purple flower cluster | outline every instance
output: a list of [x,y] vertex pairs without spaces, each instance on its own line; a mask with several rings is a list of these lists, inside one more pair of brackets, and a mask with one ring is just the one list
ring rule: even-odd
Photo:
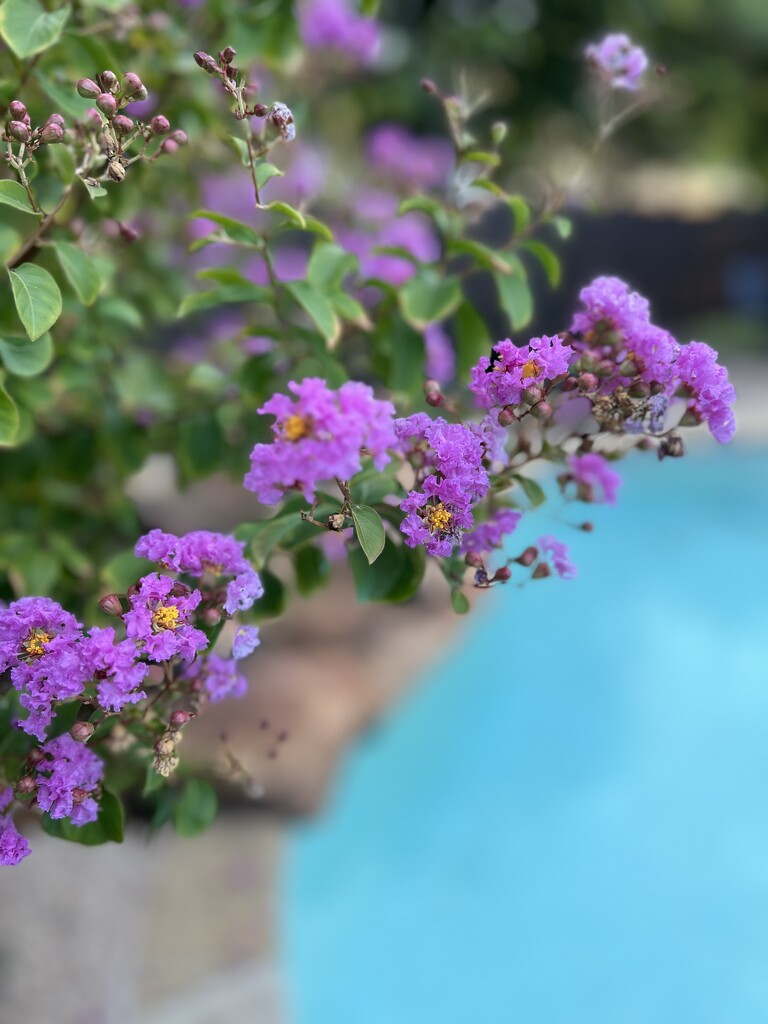
[[208,531],[193,531],[181,537],[155,529],[138,539],[135,550],[137,556],[146,558],[176,572],[198,578],[208,576],[214,577],[229,576],[235,577],[227,585],[223,609],[229,615],[250,608],[256,599],[262,596],[263,590],[259,577],[244,554],[245,545],[231,536]]
[[642,76],[648,65],[647,55],[641,47],[633,45],[628,36],[620,33],[608,34],[599,44],[591,44],[585,50],[585,56],[590,65],[594,67],[602,79],[612,88],[634,91],[638,88]]
[[509,339],[500,342],[494,347],[492,360],[484,355],[476,366],[472,368],[470,388],[478,398],[479,404],[487,408],[520,405],[524,389],[542,385],[568,372],[573,350],[558,336],[551,337],[543,336],[532,339],[527,345],[517,346]]
[[485,554],[496,548],[503,547],[503,538],[514,531],[522,516],[521,511],[505,508],[497,511],[492,518],[477,526],[473,530],[462,537],[460,549],[462,554],[474,553]]
[[344,55],[357,63],[366,64],[374,60],[379,48],[379,31],[376,22],[360,15],[349,0],[300,0],[296,10],[300,35],[305,45],[311,50],[330,50]]
[[319,481],[337,478],[347,480],[361,469],[361,452],[370,454],[378,470],[391,460],[387,450],[395,445],[395,435],[393,422],[394,408],[390,402],[376,399],[370,386],[357,382],[347,382],[334,392],[321,378],[308,378],[288,385],[297,400],[282,394],[274,394],[258,412],[276,416],[273,432],[275,436],[272,444],[256,444],[251,454],[251,468],[245,478],[245,487],[255,492],[260,502],[274,505],[287,491],[298,490],[311,502]]
[[15,866],[31,853],[28,841],[17,831],[10,814],[6,813],[13,800],[13,790],[9,786],[0,792],[0,866]]
[[112,627],[102,628],[94,627],[81,644],[90,673],[97,679],[97,693],[99,704],[103,707],[117,713],[128,703],[135,703],[146,697],[146,693],[139,688],[148,672],[148,666],[137,660],[137,649],[135,644],[128,639],[115,643],[115,631]]
[[[628,386],[635,380],[650,388],[650,398],[644,411],[651,432],[660,433],[663,429],[663,414],[670,399],[682,392],[688,399],[688,411],[698,421],[706,421],[713,436],[722,444],[730,441],[735,430],[735,421],[731,407],[736,397],[725,368],[717,362],[717,352],[706,344],[694,341],[681,346],[670,333],[650,322],[649,302],[616,277],[599,277],[580,293],[585,309],[575,314],[571,327],[574,348],[582,357],[587,356],[598,369],[603,368],[602,383],[594,378],[594,389],[603,393],[612,391],[619,383]],[[662,410],[659,395],[663,395],[666,402]]]
[[213,703],[221,701],[228,697],[240,697],[244,695],[247,689],[247,678],[238,671],[236,658],[225,659],[211,652],[191,669],[190,678],[199,682]]
[[551,535],[540,536],[538,541],[539,547],[557,574],[562,578],[571,579],[577,575],[577,569],[570,560],[568,547]]
[[198,590],[193,591],[169,577],[156,573],[151,573],[141,579],[130,597],[131,608],[123,616],[127,636],[133,640],[150,661],[161,662],[177,657],[190,661],[208,645],[208,639],[202,631],[191,625],[190,618],[200,602],[202,596]]
[[37,781],[36,798],[38,805],[54,819],[68,817],[74,825],[81,826],[97,820],[99,806],[95,798],[103,773],[103,761],[93,752],[66,733],[45,743],[40,749],[45,758],[37,765]]
[[0,610],[0,673],[9,671],[12,684],[20,694],[20,703],[30,714],[19,723],[22,729],[40,740],[44,739],[46,728],[53,719],[55,703],[79,695],[85,683],[93,674],[87,659],[83,658],[80,643],[83,635],[81,624],[53,600],[41,597],[27,597],[11,603],[7,608]]
[[579,497],[588,502],[615,504],[618,489],[621,483],[621,476],[610,468],[608,460],[599,453],[590,452],[582,455],[572,455],[568,457],[568,464],[570,468],[570,475],[577,485],[579,490]]
[[366,189],[360,192],[354,205],[357,226],[350,228],[339,227],[336,232],[337,238],[344,247],[358,257],[361,279],[381,281],[399,288],[417,272],[414,262],[403,255],[379,251],[383,249],[402,249],[420,263],[434,262],[440,255],[440,244],[428,219],[421,213],[414,211],[397,216],[398,198],[392,194],[377,190]]
[[376,126],[369,134],[366,149],[367,161],[372,170],[387,177],[397,184],[420,189],[427,189],[444,184],[455,163],[454,149],[448,140],[438,137],[416,137],[401,125],[393,123],[385,123]]
[[407,514],[400,527],[409,547],[423,544],[430,555],[448,557],[462,534],[473,526],[472,506],[487,493],[489,486],[488,475],[483,465],[486,449],[477,433],[463,424],[450,424],[440,417],[433,420],[423,412],[397,421],[395,425],[401,450],[417,471],[417,482],[422,490],[411,490],[399,507]]

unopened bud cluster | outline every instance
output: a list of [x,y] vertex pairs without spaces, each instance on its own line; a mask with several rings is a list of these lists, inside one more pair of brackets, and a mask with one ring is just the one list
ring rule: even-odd
[[12,144],[17,143],[25,148],[27,153],[32,153],[40,146],[60,143],[64,141],[66,132],[66,125],[62,116],[57,113],[52,113],[44,123],[33,127],[31,118],[24,103],[16,98],[9,105],[9,117],[5,124],[4,140]]

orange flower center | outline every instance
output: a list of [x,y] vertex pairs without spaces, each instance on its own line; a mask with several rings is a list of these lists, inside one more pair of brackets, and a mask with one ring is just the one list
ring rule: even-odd
[[430,529],[443,532],[447,530],[452,518],[452,514],[448,511],[442,503],[428,507],[425,518]]
[[307,436],[310,432],[310,422],[299,414],[294,414],[287,417],[282,424],[282,433],[284,438],[290,442],[295,442]]
[[49,634],[44,630],[35,628],[31,630],[25,639],[22,643],[22,648],[27,658],[34,658],[42,656],[45,652],[45,647],[53,638],[53,634]]
[[152,627],[155,632],[159,632],[162,630],[172,630],[178,627],[179,609],[175,606],[158,604],[152,615]]
[[522,379],[532,378],[538,375],[541,371],[541,367],[531,357],[524,365],[522,369]]

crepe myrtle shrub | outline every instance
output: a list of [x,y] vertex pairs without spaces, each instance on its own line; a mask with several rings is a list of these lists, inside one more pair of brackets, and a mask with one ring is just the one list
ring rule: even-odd
[[[16,311],[27,338],[7,330],[0,346],[9,384],[0,393],[4,478],[19,513],[0,542],[0,565],[8,575],[0,606],[0,864],[16,865],[31,852],[24,824],[34,811],[50,835],[90,845],[123,838],[123,803],[190,836],[208,826],[216,811],[215,777],[182,761],[184,733],[211,702],[242,697],[249,687],[245,661],[259,643],[258,623],[327,584],[334,552],[346,561],[360,601],[397,603],[417,596],[428,569],[445,580],[446,601],[461,615],[488,589],[576,575],[567,532],[593,530],[583,506],[621,500],[617,462],[635,448],[665,459],[683,456],[685,431],[704,424],[720,444],[733,436],[733,390],[714,350],[701,341],[681,343],[652,318],[650,303],[627,283],[608,274],[585,283],[570,319],[532,338],[531,266],[542,268],[554,288],[561,274],[556,245],[571,231],[560,194],[536,208],[503,185],[504,124],[492,124],[487,145],[475,127],[476,103],[425,80],[421,86],[444,115],[447,138],[422,138],[388,121],[358,141],[360,177],[346,176],[342,195],[321,188],[340,169],[306,145],[314,96],[271,80],[269,97],[233,47],[193,52],[181,89],[210,120],[198,154],[219,148],[225,166],[199,183],[204,206],[183,206],[173,159],[195,134],[163,114],[137,74],[106,71],[71,80],[71,93],[86,104],[76,116],[30,116],[21,87],[8,108],[5,131],[7,175],[0,184],[0,201],[14,212],[7,263]],[[146,525],[123,489],[126,479],[158,451],[171,456],[182,485],[225,469],[240,479],[252,514],[231,532],[169,532]],[[150,268],[165,286],[120,305],[133,275],[120,275],[117,252],[153,257],[148,244],[162,212],[125,223],[117,200],[136,184],[170,178],[166,201],[178,234],[188,214],[191,245],[174,250],[182,278],[198,277],[168,312],[165,256]],[[595,151],[649,99],[646,56],[628,40],[615,35],[588,47],[583,60],[598,92]],[[379,32],[345,0],[301,3],[297,25],[310,63],[319,53],[358,75],[379,51]],[[159,293],[175,329],[166,344],[142,345],[143,318]],[[489,284],[509,337],[496,339],[472,297],[477,278]],[[563,504],[559,534],[519,529],[548,498]],[[228,750],[219,777],[251,793],[260,787]],[[54,365],[28,363],[51,333],[68,341]],[[489,216],[509,227],[493,247],[482,241],[481,221]],[[71,286],[77,326],[67,325],[56,277]],[[80,200],[89,211],[114,202],[96,243],[93,216],[81,217]],[[269,757],[276,756],[286,735],[267,724]],[[38,503],[23,488],[31,469],[41,480]],[[114,265],[111,294],[103,295],[104,263]],[[115,324],[138,318],[132,342]]]

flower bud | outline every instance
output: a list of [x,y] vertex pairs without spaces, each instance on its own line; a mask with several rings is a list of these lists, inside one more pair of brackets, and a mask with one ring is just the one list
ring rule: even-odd
[[506,138],[508,129],[506,124],[503,122],[495,122],[491,127],[490,131],[492,140],[495,145],[500,145]]
[[588,521],[584,521],[579,527],[582,531],[587,532],[593,532],[594,528],[594,524]]
[[500,426],[505,427],[509,426],[518,420],[518,418],[511,406],[506,406],[498,413],[498,422]]
[[673,434],[666,437],[662,438],[658,448],[658,457],[660,461],[667,457],[678,458],[683,457],[685,453],[685,448],[682,439],[677,435]]
[[481,568],[484,564],[482,555],[478,552],[468,552],[465,557],[465,564],[471,567],[477,568]]
[[75,787],[72,791],[72,799],[74,804],[78,804],[83,803],[88,796],[88,791],[83,787]]
[[549,402],[541,401],[531,409],[531,413],[535,418],[544,421],[553,415],[553,408]]
[[191,713],[183,710],[176,710],[171,714],[170,721],[171,727],[175,729],[185,725],[192,717]]
[[28,795],[34,792],[37,787],[37,783],[33,776],[28,775],[21,778],[16,785],[16,792],[20,795]]
[[39,748],[34,748],[29,754],[27,760],[29,765],[33,767],[37,766],[46,760],[46,754]]
[[154,135],[162,135],[167,134],[170,130],[170,123],[166,117],[162,115],[156,115],[150,122],[150,127]]
[[179,581],[175,581],[170,591],[170,595],[174,597],[187,597],[192,593],[191,588],[187,585]]
[[567,392],[574,390],[578,386],[575,378],[568,376],[564,381],[562,385],[562,391]]
[[427,380],[424,385],[424,390],[425,398],[428,404],[433,407],[440,407],[444,402],[444,398],[439,383],[434,380]]
[[503,566],[496,571],[492,579],[495,582],[506,582],[512,577],[512,572],[508,566]]
[[577,383],[580,389],[584,391],[593,391],[597,388],[598,382],[597,378],[592,372],[582,372],[577,379]]
[[236,55],[236,51],[232,46],[228,46],[219,53],[219,58],[222,64],[231,64]]
[[260,117],[265,117],[269,112],[269,107],[262,103],[254,104],[253,111],[253,116]]
[[66,123],[62,115],[58,113],[54,112],[48,118],[46,123],[52,123],[60,125],[62,128],[66,128]]
[[82,78],[77,82],[76,87],[78,93],[81,97],[95,99],[102,93],[102,88],[94,81],[88,78]]
[[123,136],[128,135],[134,129],[135,125],[133,120],[125,115],[118,115],[112,120],[113,127],[116,133]]
[[667,75],[668,71],[667,66],[660,64],[655,67],[655,72],[659,77],[663,77]]
[[171,133],[170,139],[175,142],[177,146],[185,146],[188,142],[188,137],[186,132],[180,129],[177,129]]
[[636,375],[638,371],[636,363],[630,358],[623,360],[619,367],[619,374],[622,376],[632,377]]
[[194,54],[194,59],[198,66],[200,67],[209,74],[215,74],[219,69],[218,64],[212,56],[203,51],[199,51]]
[[122,92],[125,97],[132,97],[139,93],[144,89],[144,85],[138,75],[132,72],[128,72],[123,76],[122,87]]
[[644,381],[634,381],[628,390],[629,396],[636,399],[640,399],[648,397],[650,394],[650,387]]
[[615,371],[615,364],[609,360],[602,360],[597,364],[596,371],[597,376],[601,378],[607,378],[612,376]]
[[100,128],[103,122],[100,114],[98,110],[94,108],[87,108],[84,112],[81,118],[81,122],[84,127],[92,130]]
[[538,556],[538,549],[534,546],[528,546],[514,561],[525,567],[531,566]]
[[43,126],[40,135],[41,142],[48,144],[54,144],[64,142],[65,131],[63,127],[57,123],[50,121]]
[[122,223],[118,221],[118,229],[121,239],[126,243],[131,244],[138,240],[139,236],[139,232],[130,226]]
[[107,167],[108,176],[118,184],[124,180],[126,173],[126,169],[124,164],[119,158],[115,157],[114,159],[109,160]]
[[201,618],[204,624],[208,626],[214,626],[218,625],[222,617],[220,610],[216,608],[207,608],[202,613]]
[[117,76],[110,70],[104,70],[98,77],[103,90],[113,93],[119,92],[119,84]]
[[118,595],[114,594],[110,594],[101,598],[98,604],[99,608],[104,614],[114,616],[121,616],[123,613],[122,604]]
[[118,105],[114,96],[106,92],[100,94],[96,100],[96,105],[108,118],[112,118],[117,113]]
[[21,121],[12,120],[7,124],[7,134],[16,141],[23,144],[29,142],[32,134],[28,126]]
[[27,109],[24,103],[19,100],[12,100],[9,105],[9,113],[12,119],[23,121],[27,114]]
[[538,386],[533,386],[529,388],[525,388],[522,392],[522,402],[528,406],[532,406],[541,399],[543,392]]
[[425,78],[421,80],[420,85],[423,91],[428,94],[438,94],[438,89],[435,83],[431,79]]
[[546,562],[540,562],[536,567],[532,575],[532,579],[541,579],[549,577],[551,574],[551,570],[549,566]]
[[174,153],[178,151],[179,147],[177,143],[172,139],[168,139],[164,140],[160,147],[161,152],[169,155]]
[[70,731],[71,736],[76,742],[85,743],[91,737],[94,731],[94,726],[91,722],[83,721],[76,721]]

